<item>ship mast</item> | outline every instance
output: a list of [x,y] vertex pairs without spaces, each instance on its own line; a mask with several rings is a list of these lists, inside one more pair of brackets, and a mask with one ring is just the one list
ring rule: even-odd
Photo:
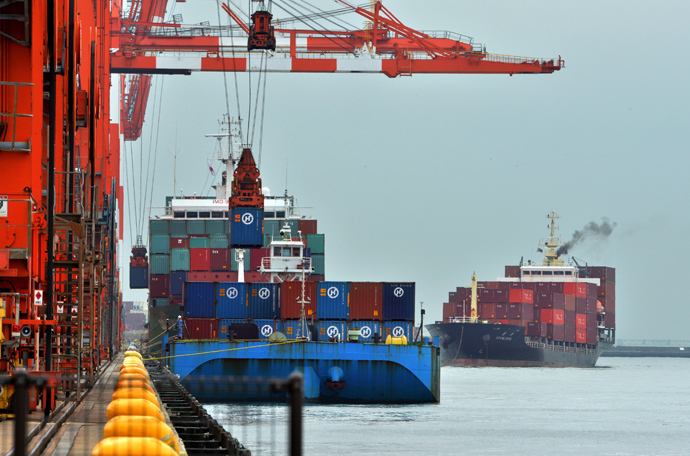
[[555,224],[556,220],[560,218],[553,210],[547,217],[550,221],[550,234],[548,238],[539,242],[545,247],[545,251],[543,263],[544,266],[564,266],[565,264],[564,260],[558,258],[557,250],[561,245],[561,237],[556,235],[556,231],[558,228]]

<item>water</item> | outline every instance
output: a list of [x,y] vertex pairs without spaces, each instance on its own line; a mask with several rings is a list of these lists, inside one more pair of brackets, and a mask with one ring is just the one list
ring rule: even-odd
[[[665,358],[601,358],[596,369],[563,368],[442,368],[441,404],[394,406],[333,406],[307,405],[304,410],[304,454],[336,456],[427,455],[544,455],[690,455],[690,360]],[[206,409],[256,456],[286,454],[288,415],[286,407],[273,405],[243,406],[209,404]]]

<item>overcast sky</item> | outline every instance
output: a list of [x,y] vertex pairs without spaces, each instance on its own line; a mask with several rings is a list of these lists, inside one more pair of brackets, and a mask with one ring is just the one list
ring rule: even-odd
[[[607,217],[618,225],[607,242],[595,242],[572,249],[570,254],[589,263],[617,268],[617,338],[622,339],[689,339],[690,308],[686,268],[690,254],[688,197],[690,166],[688,157],[690,46],[690,3],[679,1],[481,1],[388,1],[384,4],[407,26],[420,30],[449,30],[473,37],[491,53],[565,59],[566,68],[552,75],[420,75],[390,79],[383,75],[345,74],[269,74],[267,81],[261,171],[264,184],[276,195],[287,188],[301,206],[311,206],[321,232],[326,233],[326,275],[328,280],[357,281],[416,281],[418,304],[423,301],[428,320],[438,320],[449,291],[468,284],[474,270],[481,281],[502,277],[505,264],[517,264],[521,257],[537,259],[536,242],[548,234],[546,214],[555,209],[562,217],[558,224],[564,241],[589,222]],[[218,121],[226,111],[223,75],[196,73],[191,76],[156,76],[149,101],[143,139],[146,150],[161,112],[153,206],[162,206],[173,188],[173,153],[177,136],[177,182],[186,194],[201,193],[208,176],[207,158],[212,155],[216,141],[203,135],[218,132]],[[186,23],[218,22],[215,1],[195,0],[174,4]],[[247,117],[248,76],[238,76],[242,116]],[[147,294],[124,289],[125,300],[145,299]],[[129,220],[125,220],[125,258],[131,248]],[[162,104],[154,110],[154,91],[163,87]],[[335,2],[313,1],[324,10],[338,8]],[[232,116],[238,115],[234,91],[229,98]],[[234,89],[234,75],[227,73],[228,88]],[[348,16],[348,21],[361,27],[362,19]],[[274,6],[276,17],[287,16]]]

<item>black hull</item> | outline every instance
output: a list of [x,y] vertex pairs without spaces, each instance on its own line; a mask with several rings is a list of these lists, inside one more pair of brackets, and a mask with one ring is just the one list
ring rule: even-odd
[[438,323],[425,326],[431,335],[439,338],[441,350],[441,366],[484,366],[507,367],[594,367],[601,353],[612,345],[601,341],[595,348],[581,346],[573,347],[556,346],[544,344],[534,344],[528,345],[525,341],[525,328],[521,326],[497,324],[467,323]]

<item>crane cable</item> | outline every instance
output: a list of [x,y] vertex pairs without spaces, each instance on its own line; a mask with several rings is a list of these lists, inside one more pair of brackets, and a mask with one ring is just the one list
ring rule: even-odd
[[[220,50],[220,54],[223,70],[223,75],[225,91],[226,110],[228,118],[230,118],[229,97],[227,82],[227,73],[225,65],[225,61],[223,48],[221,45]],[[237,69],[233,68],[237,109],[238,117],[240,114],[240,102],[238,82]],[[232,29],[235,27],[230,27],[228,32],[230,37],[233,62],[234,66],[236,62],[234,46],[234,35]],[[217,6],[217,13],[219,29],[222,27],[221,21],[219,0],[216,0]],[[239,136],[242,137],[241,124],[240,120],[239,129]]]

